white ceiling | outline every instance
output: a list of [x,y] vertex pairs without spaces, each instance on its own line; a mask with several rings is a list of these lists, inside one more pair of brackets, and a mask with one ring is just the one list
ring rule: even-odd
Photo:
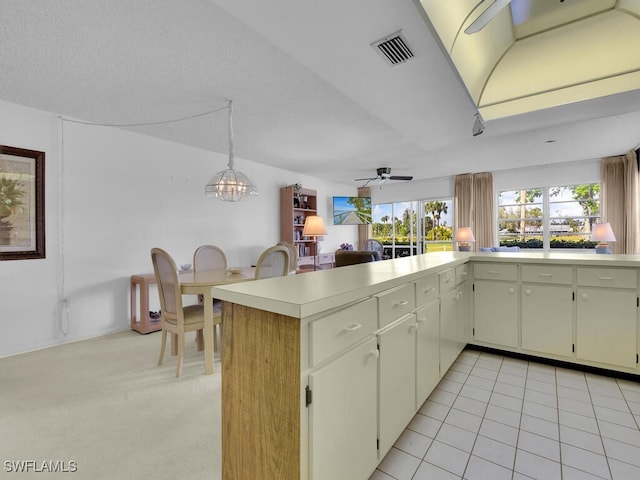
[[[418,179],[595,158],[626,152],[640,143],[640,88],[620,94],[487,122],[484,135],[471,136],[475,107],[417,0],[347,0],[343,1],[257,0],[49,0],[1,0],[0,7],[0,99],[91,122],[123,124],[151,122],[187,117],[224,107],[229,99],[233,100],[236,167],[251,176],[241,159],[245,159],[356,186],[353,179],[375,174],[376,167],[390,166],[395,175],[413,175]],[[181,122],[129,129],[216,152],[227,152],[227,118],[225,110]],[[390,68],[369,44],[402,28],[417,56],[410,61]],[[188,159],[179,159],[179,168],[188,168]],[[225,167],[212,164],[212,173]]]

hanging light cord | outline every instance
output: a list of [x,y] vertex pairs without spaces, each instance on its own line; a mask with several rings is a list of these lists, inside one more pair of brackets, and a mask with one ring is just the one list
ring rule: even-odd
[[230,103],[226,106],[200,113],[180,118],[160,121],[136,123],[121,124],[115,123],[106,123],[92,122],[77,120],[73,120],[61,117],[62,120],[71,123],[99,126],[114,127],[133,127],[150,126],[167,124],[180,122],[201,117],[215,113],[231,107],[231,101],[228,102]]
[[231,99],[228,103],[229,115],[229,120],[228,118],[229,124],[229,160],[228,165],[229,169],[233,169],[234,161],[234,155],[233,144],[234,136],[233,138],[232,117],[233,110]]

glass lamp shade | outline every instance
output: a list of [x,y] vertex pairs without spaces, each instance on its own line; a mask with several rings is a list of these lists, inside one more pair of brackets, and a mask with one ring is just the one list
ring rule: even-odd
[[205,187],[205,194],[211,197],[215,197],[225,201],[235,202],[240,200],[247,195],[258,195],[257,189],[243,173],[230,168],[216,174],[213,178]]

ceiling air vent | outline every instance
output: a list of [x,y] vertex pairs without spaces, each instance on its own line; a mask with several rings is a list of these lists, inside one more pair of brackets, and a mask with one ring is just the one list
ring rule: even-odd
[[394,66],[406,62],[415,56],[411,48],[409,43],[401,30],[396,32],[370,44],[378,53],[384,57],[388,64]]

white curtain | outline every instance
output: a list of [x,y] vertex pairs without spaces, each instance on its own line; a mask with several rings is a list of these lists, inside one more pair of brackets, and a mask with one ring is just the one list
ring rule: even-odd
[[454,233],[460,227],[470,227],[474,234],[476,241],[473,249],[494,246],[495,217],[494,208],[493,177],[490,172],[456,175],[454,183]]
[[612,253],[625,254],[640,254],[640,238],[638,231],[640,224],[639,220],[638,177],[638,162],[636,152],[631,151],[624,155],[605,158],[601,161],[601,205],[602,221],[610,223],[617,241],[611,245]]

